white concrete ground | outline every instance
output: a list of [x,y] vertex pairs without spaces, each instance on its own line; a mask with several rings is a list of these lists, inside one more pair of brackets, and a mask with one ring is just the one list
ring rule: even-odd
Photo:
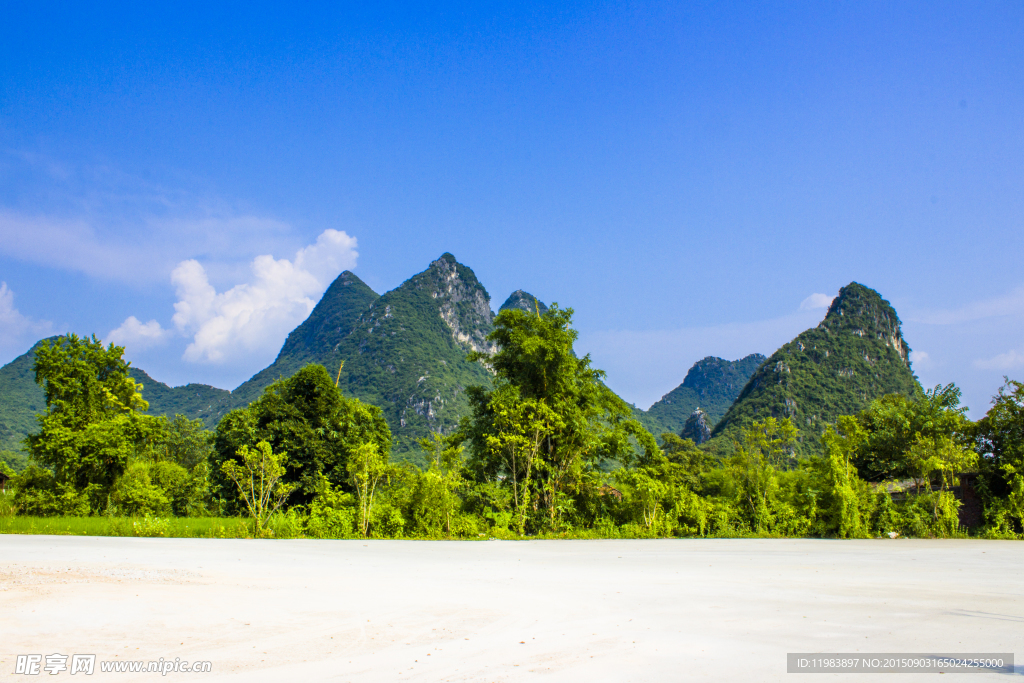
[[[93,653],[101,660],[211,660],[213,674],[168,674],[167,680],[308,681],[550,681],[819,680],[826,675],[786,673],[786,652],[1016,652],[1019,675],[1024,668],[1024,543],[979,541],[675,540],[641,541],[422,542],[402,541],[273,541],[98,538],[0,535],[0,680],[157,680],[157,673],[15,676],[16,654]],[[938,675],[832,675],[829,680],[935,680]],[[997,678],[998,673],[953,676],[975,681]]]

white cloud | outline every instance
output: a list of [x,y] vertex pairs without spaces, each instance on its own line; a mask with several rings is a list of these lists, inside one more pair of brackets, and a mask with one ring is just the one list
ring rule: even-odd
[[1011,350],[1005,353],[999,354],[987,359],[978,359],[973,362],[973,366],[978,369],[987,370],[1009,371],[1024,368],[1024,353],[1021,353],[1016,350]]
[[178,295],[173,322],[178,332],[192,338],[184,354],[184,359],[193,362],[224,363],[250,353],[278,347],[287,333],[311,312],[318,298],[341,270],[354,267],[357,259],[356,239],[341,231],[326,230],[318,238],[316,243],[299,250],[293,261],[275,259],[270,255],[257,256],[251,263],[251,280],[219,293],[209,281],[205,267],[195,260],[182,261],[174,270],[171,278]]
[[152,320],[144,324],[134,316],[130,316],[120,326],[109,333],[105,339],[110,343],[127,347],[134,351],[143,350],[162,343],[169,337],[170,331],[163,329],[158,321]]
[[932,364],[928,352],[917,350],[912,350],[909,357],[915,369],[925,368]]
[[812,310],[824,308],[828,308],[831,304],[833,300],[833,297],[819,293],[813,293],[801,302],[800,306],[800,310]]
[[298,251],[295,261],[295,268],[307,271],[313,275],[326,286],[343,270],[354,267],[358,254],[356,250],[357,244],[356,238],[348,236],[344,231],[329,229],[319,235],[315,244],[306,247]]
[[11,349],[17,350],[17,345],[26,341],[26,337],[31,336],[33,341],[46,334],[52,329],[52,324],[48,321],[38,321],[25,316],[14,306],[14,292],[8,288],[6,282],[0,282],[0,347],[5,352]]
[[140,268],[140,264],[146,262],[141,251],[125,243],[103,245],[88,224],[80,220],[67,220],[19,215],[9,212],[0,212],[0,251],[19,260],[32,262],[51,267],[79,272],[108,279],[147,279],[145,274],[153,269]]

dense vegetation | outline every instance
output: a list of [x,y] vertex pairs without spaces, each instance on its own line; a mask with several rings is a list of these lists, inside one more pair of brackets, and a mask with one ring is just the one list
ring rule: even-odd
[[573,351],[572,311],[553,305],[541,314],[510,306],[495,318],[493,329],[464,362],[489,366],[493,380],[465,389],[470,411],[451,429],[420,440],[423,468],[392,458],[394,439],[381,409],[341,393],[328,369],[314,363],[269,386],[251,405],[231,411],[211,433],[200,419],[152,417],[119,347],[69,335],[39,346],[32,369],[47,401],[27,446],[33,462],[12,479],[0,503],[0,531],[150,535],[424,538],[524,537],[802,536],[859,537],[902,535],[944,537],[967,534],[959,520],[961,473],[971,473],[984,508],[977,534],[1014,539],[1024,533],[1024,384],[1008,380],[987,416],[975,424],[965,418],[956,386],[876,398],[855,414],[840,415],[822,431],[818,453],[799,449],[801,433],[790,416],[755,419],[742,429],[725,458],[669,431],[656,440],[632,414],[631,408],[603,385],[603,373]]
[[899,319],[894,309],[874,291],[857,283],[851,283],[840,291],[822,322],[781,347],[757,369],[732,406],[714,429],[711,447],[720,454],[727,454],[732,444],[753,422],[771,417],[778,419],[788,418],[801,430],[795,449],[802,455],[824,454],[822,436],[829,425],[834,425],[840,416],[854,414],[864,409],[875,399],[887,394],[900,394],[908,398],[920,396],[922,390],[910,368],[910,350],[902,336]]
[[[212,430],[229,411],[249,405],[272,383],[288,378],[310,363],[323,365],[339,381],[342,392],[382,408],[394,437],[393,457],[425,466],[426,459],[417,442],[435,431],[449,434],[472,409],[465,390],[473,384],[487,386],[491,377],[479,364],[466,361],[467,352],[486,349],[486,336],[494,329],[489,296],[471,270],[446,253],[424,270],[381,298],[349,270],[338,275],[307,319],[290,333],[275,361],[231,392],[198,383],[173,388],[155,380],[140,368],[132,367],[129,374],[143,385],[150,415],[172,418],[178,414],[201,420]],[[634,410],[635,415],[652,433],[677,432],[695,406],[701,404],[714,422],[733,400],[760,357],[755,355],[734,363],[708,358],[696,364],[682,385],[647,412]],[[32,377],[33,349],[0,370],[0,458],[19,468],[24,465],[23,439],[35,430],[35,417],[45,406],[43,393]],[[514,309],[543,314],[548,306],[525,291],[519,289],[508,297],[499,310]]]
[[35,431],[36,427],[35,415],[45,408],[45,397],[41,388],[35,383],[33,369],[36,350],[48,340],[41,340],[28,351],[0,369],[0,452],[8,451],[8,455],[0,457],[4,460],[19,462],[25,456],[17,457],[15,453],[22,450],[24,438]]
[[[43,389],[35,382],[33,367],[37,351],[42,345],[55,343],[59,337],[52,337],[40,341],[28,351],[0,369],[0,454],[0,460],[11,462],[23,462],[25,458],[24,439],[37,430],[36,416],[45,409],[46,401]],[[131,366],[128,372],[145,390],[148,406],[146,414],[171,418],[178,413],[201,421],[211,429],[235,405],[231,392],[201,384],[191,384],[173,388],[152,378],[143,370]]]

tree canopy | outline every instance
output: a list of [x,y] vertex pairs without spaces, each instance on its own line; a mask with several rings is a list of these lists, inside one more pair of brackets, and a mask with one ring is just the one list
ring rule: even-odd
[[[39,432],[27,438],[26,444],[32,459],[52,472],[53,483],[62,491],[58,495],[69,499],[88,491],[92,507],[99,505],[116,480],[124,473],[131,458],[150,448],[161,434],[162,420],[142,414],[148,406],[141,396],[141,387],[128,375],[129,364],[122,359],[124,348],[111,344],[106,347],[94,336],[90,339],[70,334],[51,342],[45,342],[37,349],[34,369],[36,380],[43,388],[46,396],[46,410],[38,416]],[[45,479],[43,472],[34,472],[32,477]],[[77,510],[85,504],[80,501],[74,504]]]
[[653,437],[631,415],[631,408],[603,384],[604,372],[592,367],[589,355],[579,358],[572,349],[578,333],[571,327],[572,309],[561,309],[554,303],[544,314],[512,308],[500,312],[488,340],[498,347],[494,354],[474,353],[469,357],[486,363],[495,374],[493,390],[473,386],[469,391],[473,409],[472,417],[464,422],[460,430],[470,445],[469,467],[479,481],[491,480],[511,489],[520,529],[556,529],[580,511],[580,501],[598,490],[596,473],[601,464],[653,457],[659,450]]
[[324,366],[309,364],[290,377],[270,385],[259,398],[245,408],[232,411],[219,424],[216,432],[213,475],[222,490],[230,491],[220,472],[224,462],[235,459],[242,446],[253,448],[265,440],[275,453],[284,454],[285,461],[284,483],[298,485],[289,502],[294,503],[309,503],[321,486],[320,478],[324,477],[332,485],[349,487],[346,466],[356,449],[370,442],[385,459],[391,448],[391,433],[380,409],[353,398],[343,397]]

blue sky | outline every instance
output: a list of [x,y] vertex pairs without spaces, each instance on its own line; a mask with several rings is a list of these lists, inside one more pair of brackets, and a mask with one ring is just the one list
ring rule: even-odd
[[476,271],[497,305],[517,287],[574,309],[582,344],[623,397],[645,407],[678,384],[691,364],[705,355],[768,353],[824,316],[821,304],[852,280],[875,288],[897,308],[923,384],[956,381],[978,417],[1003,379],[1024,375],[1024,87],[1024,6],[1019,3],[472,3],[457,4],[335,4],[303,8],[178,3],[174,7],[7,4],[0,36],[0,362],[8,362],[43,335],[69,330],[119,341],[135,363],[171,385],[200,380],[230,389],[267,364],[337,271],[349,267],[380,293],[394,287],[447,250]]

